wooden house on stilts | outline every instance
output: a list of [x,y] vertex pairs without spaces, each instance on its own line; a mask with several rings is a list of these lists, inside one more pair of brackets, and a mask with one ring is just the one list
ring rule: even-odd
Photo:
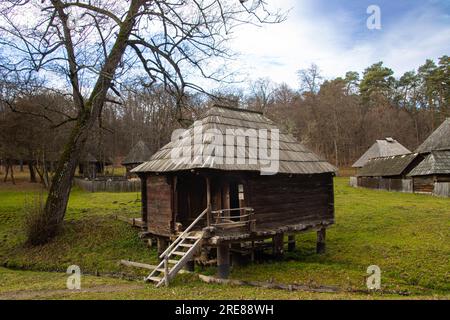
[[142,210],[148,233],[157,238],[161,263],[146,279],[161,285],[168,282],[182,268],[198,259],[216,260],[220,277],[226,278],[229,274],[230,254],[253,254],[256,245],[270,238],[274,254],[282,254],[285,234],[289,236],[291,250],[295,245],[295,233],[317,231],[317,249],[319,253],[325,251],[325,229],[334,223],[334,206],[333,177],[337,169],[310,151],[289,135],[279,132],[276,124],[258,112],[219,106],[214,106],[207,111],[204,117],[197,121],[188,129],[172,136],[172,141],[153,155],[151,159],[131,170],[142,179]]

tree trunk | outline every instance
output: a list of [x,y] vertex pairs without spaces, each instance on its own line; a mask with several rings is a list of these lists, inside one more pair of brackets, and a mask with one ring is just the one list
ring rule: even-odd
[[4,182],[7,182],[8,173],[9,173],[13,184],[15,185],[15,181],[13,168],[14,166],[12,161],[8,159],[6,161],[6,174],[5,172]]
[[30,159],[30,161],[28,161],[28,165],[30,176],[30,181],[31,183],[35,183],[37,182],[36,178],[36,174],[34,168],[33,163]]
[[6,160],[5,167],[5,173],[4,182],[7,182],[7,179],[9,171],[9,165],[7,161]]
[[12,182],[15,186],[16,182],[15,184],[14,172],[14,165],[12,164],[10,164],[10,174]]
[[45,207],[44,212],[47,222],[47,229],[40,239],[35,239],[34,243],[44,243],[56,235],[60,228],[65,215],[66,210],[72,185],[72,182],[79,159],[87,138],[90,127],[86,125],[86,116],[80,116],[80,120],[72,131],[69,140],[66,144],[64,150],[53,177]]
[[[56,235],[62,225],[66,210],[72,185],[73,178],[80,159],[80,155],[89,136],[90,131],[101,114],[108,90],[110,88],[113,76],[122,57],[127,47],[127,43],[135,21],[135,17],[138,12],[140,7],[144,4],[144,0],[131,0],[130,7],[127,16],[120,28],[116,41],[107,58],[89,98],[87,101],[76,100],[78,106],[80,111],[75,125],[66,144],[53,177],[48,196],[44,210],[44,218],[46,221],[46,229],[41,234],[39,239],[28,239],[33,244],[40,244],[45,243]],[[67,16],[63,11],[61,3],[56,3],[56,7],[62,20],[67,24]],[[66,35],[66,44],[72,52],[70,35]],[[73,84],[74,90],[74,96],[78,97],[75,88],[79,83]],[[69,58],[72,63],[75,63],[75,56]],[[75,73],[70,76],[75,77],[76,70],[70,70]]]

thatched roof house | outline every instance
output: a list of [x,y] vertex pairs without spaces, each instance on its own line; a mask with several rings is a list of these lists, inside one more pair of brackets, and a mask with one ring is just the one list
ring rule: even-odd
[[[289,135],[279,132],[275,123],[258,112],[218,106],[209,109],[203,117],[186,130],[179,132],[178,138],[169,143],[152,156],[150,160],[132,169],[142,179],[142,195],[143,217],[147,224],[147,231],[157,238],[162,252],[166,239],[177,239],[164,254],[175,263],[174,270],[187,259],[193,258],[189,245],[181,252],[184,239],[193,239],[192,248],[198,249],[199,243],[203,243],[203,249],[216,256],[220,275],[226,277],[228,270],[230,245],[238,246],[237,251],[254,250],[255,241],[272,238],[274,243],[274,252],[283,252],[283,235],[312,230],[318,231],[318,252],[324,251],[325,229],[334,222],[333,178],[336,168],[309,150]],[[172,259],[178,254],[183,257],[178,261]],[[161,278],[151,279],[153,274],[148,279],[160,282]],[[177,237],[182,230],[189,232]]]
[[103,161],[99,160],[89,152],[85,152],[81,157],[79,163],[79,174],[85,178],[91,179],[95,179],[99,173],[103,173],[106,165],[110,165],[114,162],[106,156]]
[[151,156],[152,155],[150,150],[143,140],[139,140],[133,147],[123,161],[122,160],[122,165],[126,167],[126,177],[131,177],[132,175],[130,171],[135,167],[149,160],[150,160]]
[[143,140],[139,140],[133,147],[122,162],[122,165],[127,166],[135,166],[142,163],[150,160],[151,155],[152,155],[150,150]]
[[382,140],[378,140],[351,166],[357,168],[362,168],[366,164],[368,160],[374,158],[391,156],[408,154],[412,152],[392,138],[389,137]]

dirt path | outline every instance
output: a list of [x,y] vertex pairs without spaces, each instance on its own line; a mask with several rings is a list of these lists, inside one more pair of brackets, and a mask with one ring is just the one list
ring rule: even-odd
[[43,290],[21,291],[15,291],[0,293],[0,300],[19,300],[38,299],[49,298],[56,295],[68,294],[73,295],[83,293],[102,293],[121,292],[135,290],[144,288],[144,285],[130,284],[124,284],[122,285],[105,285],[93,287],[88,288],[79,290],[58,289],[52,290]]

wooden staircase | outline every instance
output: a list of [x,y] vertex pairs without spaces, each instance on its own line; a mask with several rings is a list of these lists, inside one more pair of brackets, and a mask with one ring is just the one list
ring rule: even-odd
[[170,281],[189,261],[193,260],[194,255],[200,250],[202,244],[203,232],[201,231],[191,231],[196,224],[201,220],[208,210],[206,208],[187,229],[160,255],[161,262],[157,266],[145,279],[148,282],[152,281],[159,287],[164,284],[168,286]]

